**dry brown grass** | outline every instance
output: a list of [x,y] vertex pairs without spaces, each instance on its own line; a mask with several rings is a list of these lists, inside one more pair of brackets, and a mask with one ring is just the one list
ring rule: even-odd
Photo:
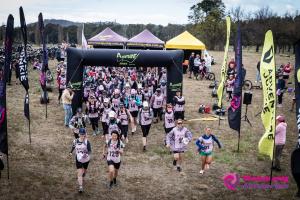
[[[225,148],[215,151],[215,160],[210,170],[202,176],[198,174],[200,162],[194,144],[190,144],[189,150],[186,154],[182,175],[172,169],[172,156],[162,147],[164,132],[161,124],[155,125],[151,128],[149,140],[149,149],[147,153],[141,153],[141,133],[129,137],[130,142],[127,146],[123,158],[119,180],[121,185],[109,192],[106,186],[106,163],[100,158],[102,144],[99,136],[95,137],[90,136],[93,150],[93,158],[90,164],[85,184],[85,193],[78,196],[74,160],[67,156],[73,137],[70,131],[63,126],[63,110],[61,105],[57,105],[57,91],[50,93],[50,103],[48,107],[48,119],[45,120],[45,107],[39,104],[40,93],[37,72],[30,70],[30,86],[32,129],[32,144],[29,145],[26,120],[23,115],[23,107],[24,89],[19,85],[8,86],[8,119],[10,170],[11,180],[7,181],[5,170],[0,181],[0,199],[172,199],[292,199],[296,191],[296,187],[290,172],[290,155],[296,145],[297,133],[294,113],[289,112],[292,97],[285,93],[284,100],[284,107],[277,111],[287,116],[288,124],[287,143],[283,153],[282,164],[283,171],[274,175],[289,175],[289,188],[285,190],[254,190],[250,191],[244,190],[233,192],[226,189],[223,184],[222,178],[225,173],[236,172],[242,175],[269,175],[270,169],[270,163],[269,159],[258,157],[257,145],[263,132],[263,128],[260,117],[255,117],[262,107],[262,90],[254,90],[253,103],[249,107],[248,116],[253,125],[252,129],[247,123],[242,122],[240,154],[236,152],[237,146],[237,133],[230,129],[226,120],[220,121],[222,125],[218,126],[218,121],[204,122],[195,122],[187,124],[194,134],[194,140],[203,132],[203,128],[208,125],[213,128],[214,134],[218,136]],[[215,101],[210,96],[211,91],[208,87],[210,82],[192,80],[184,78],[184,94],[187,100],[186,115],[188,119],[202,117],[197,112],[198,104],[211,104]],[[247,78],[254,82],[257,62],[260,58],[260,54],[244,52],[243,58],[247,71]],[[212,66],[218,80],[219,72],[224,52],[211,52],[219,64]],[[276,64],[294,62],[294,57],[281,57],[276,54]],[[55,62],[51,61],[51,66],[54,72]],[[232,51],[229,56],[233,56]]]

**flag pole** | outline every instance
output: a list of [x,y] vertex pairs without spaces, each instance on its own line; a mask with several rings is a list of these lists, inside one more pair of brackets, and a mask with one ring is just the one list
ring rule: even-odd
[[[275,147],[276,147],[275,143],[275,139],[276,135],[275,137],[276,131],[276,123],[273,131],[274,138],[273,136],[274,141],[273,144],[273,153],[271,165],[270,179],[270,183],[269,183],[271,186],[272,182],[273,172],[273,168],[275,153]],[[276,116],[276,106],[275,108],[275,118]],[[277,102],[276,103],[276,98],[275,101],[275,106]]]
[[[29,115],[28,122],[29,130],[28,128],[29,132],[29,141],[31,145],[31,123],[30,114]],[[28,92],[27,90],[28,100],[28,107],[30,105],[30,101]],[[30,109],[29,108],[29,113],[30,113]]]

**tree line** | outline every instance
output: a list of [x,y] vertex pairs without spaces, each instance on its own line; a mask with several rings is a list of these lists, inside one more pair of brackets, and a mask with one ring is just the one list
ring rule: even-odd
[[[300,13],[296,12],[292,14],[287,12],[286,14],[280,16],[268,7],[264,7],[253,13],[246,12],[239,6],[226,11],[225,4],[220,0],[201,0],[190,8],[190,12],[188,16],[189,23],[184,25],[176,24],[169,24],[166,26],[151,24],[121,24],[114,22],[84,23],[84,33],[86,38],[89,39],[108,27],[117,33],[125,37],[130,38],[144,30],[147,29],[163,41],[166,41],[176,36],[186,30],[190,31],[194,35],[206,44],[208,50],[223,50],[225,43],[226,32],[225,17],[227,15],[231,16],[232,22],[230,44],[234,46],[234,40],[238,23],[240,23],[242,34],[242,40],[243,46],[255,46],[258,52],[263,44],[265,32],[270,29],[273,31],[275,44],[277,52],[294,52],[293,44],[300,38]],[[82,24],[74,23],[74,25],[66,26],[59,24],[51,23],[51,21],[45,25],[46,42],[52,44],[61,43],[63,40],[71,43],[81,44],[81,38]],[[28,25],[28,41],[33,44],[40,44],[40,36],[37,22]],[[21,32],[17,26],[15,33],[15,41],[21,43],[22,39]],[[5,26],[0,26],[0,41],[2,45],[5,37]]]

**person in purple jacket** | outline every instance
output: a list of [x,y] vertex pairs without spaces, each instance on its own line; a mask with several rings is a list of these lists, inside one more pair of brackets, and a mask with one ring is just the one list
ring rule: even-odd
[[205,130],[205,134],[199,137],[196,141],[196,146],[198,147],[198,151],[201,156],[202,165],[201,166],[200,174],[202,174],[204,173],[204,169],[209,169],[209,167],[212,161],[212,157],[214,142],[216,142],[219,148],[221,148],[221,144],[215,135],[211,134],[211,129],[208,127],[206,127]]
[[184,152],[187,150],[188,144],[192,139],[192,134],[187,128],[183,126],[183,122],[182,119],[179,119],[178,118],[176,127],[175,127],[167,134],[166,139],[166,147],[171,149],[173,153],[174,157],[173,165],[176,166],[177,171],[180,172],[182,171],[181,164],[182,166],[183,156]]

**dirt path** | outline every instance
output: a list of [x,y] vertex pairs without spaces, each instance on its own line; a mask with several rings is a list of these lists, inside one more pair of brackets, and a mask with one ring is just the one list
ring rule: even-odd
[[[8,120],[10,163],[11,180],[7,181],[5,171],[0,182],[0,199],[172,199],[292,199],[296,191],[296,187],[290,173],[290,155],[296,143],[297,134],[295,122],[295,113],[288,112],[292,97],[285,93],[284,107],[277,111],[286,115],[288,120],[287,144],[283,152],[282,165],[283,171],[274,175],[289,176],[289,189],[283,190],[243,190],[232,192],[224,187],[222,177],[229,172],[235,172],[241,175],[251,175],[256,176],[269,175],[270,161],[257,156],[257,150],[258,142],[263,132],[263,128],[260,118],[254,116],[261,110],[262,94],[260,90],[254,90],[253,104],[249,106],[248,116],[253,125],[252,129],[247,123],[242,123],[241,149],[239,154],[235,152],[237,143],[237,133],[230,129],[226,120],[222,120],[218,127],[218,121],[204,122],[197,121],[186,125],[194,134],[194,140],[201,135],[204,127],[208,125],[212,127],[214,133],[224,145],[224,149],[215,149],[215,160],[210,170],[201,176],[198,172],[200,163],[194,143],[190,144],[189,150],[185,155],[185,161],[181,175],[172,169],[172,156],[163,146],[164,131],[161,123],[153,126],[150,132],[148,152],[143,153],[141,143],[141,133],[139,128],[137,134],[129,137],[130,142],[126,147],[122,162],[120,176],[120,186],[109,192],[106,186],[106,162],[101,159],[102,142],[100,136],[95,137],[89,136],[93,150],[93,156],[86,179],[85,194],[78,196],[77,188],[74,160],[67,156],[73,139],[71,131],[63,126],[63,112],[62,105],[57,104],[57,90],[50,94],[50,103],[48,107],[48,120],[45,119],[45,107],[39,104],[40,93],[36,71],[30,71],[30,86],[32,129],[32,144],[29,146],[27,126],[23,113],[24,90],[19,84],[8,87]],[[197,113],[198,105],[202,103],[211,105],[215,100],[210,97],[211,91],[208,87],[209,81],[198,81],[184,78],[184,94],[187,100],[186,113],[188,119],[204,117]],[[261,55],[245,52],[243,56],[247,72],[247,78],[254,82],[256,70],[256,63]],[[219,67],[222,60],[223,52],[211,52],[219,64],[212,66],[218,80],[219,78]],[[293,58],[277,57],[277,64],[289,61],[293,62]],[[54,69],[54,61],[50,65]]]

